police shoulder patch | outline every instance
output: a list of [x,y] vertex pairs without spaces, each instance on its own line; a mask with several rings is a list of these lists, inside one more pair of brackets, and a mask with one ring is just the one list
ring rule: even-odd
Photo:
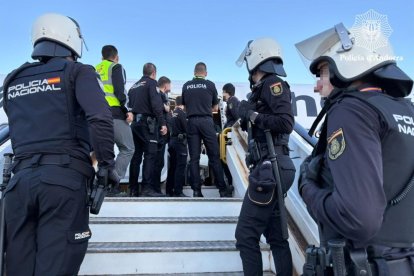
[[271,85],[270,84],[270,88],[272,95],[277,96],[281,95],[283,92],[283,87],[281,82],[276,82],[278,83],[275,83]]
[[328,145],[328,155],[331,160],[335,160],[341,156],[345,149],[346,145],[343,129],[341,128],[332,133],[332,134],[328,139],[327,141]]

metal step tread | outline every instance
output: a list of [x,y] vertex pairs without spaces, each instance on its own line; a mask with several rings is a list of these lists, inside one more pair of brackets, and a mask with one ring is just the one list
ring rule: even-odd
[[[122,274],[122,276],[159,276],[163,275],[178,276],[178,275],[183,276],[233,276],[244,276],[244,272],[210,272],[208,273],[181,273],[175,274],[177,273],[171,274]],[[277,275],[272,272],[263,272],[263,276],[273,276]],[[100,274],[99,276],[119,276],[121,275],[111,275],[103,274],[105,275]],[[99,275],[87,275],[90,276],[97,276]]]
[[244,200],[241,198],[204,198],[182,197],[130,197],[108,197],[103,201],[108,202],[241,202]]
[[[128,253],[161,252],[191,252],[214,251],[237,251],[235,245],[235,241],[174,241],[170,242],[118,242],[114,243],[106,242],[89,242],[87,253]],[[268,250],[269,246],[266,244],[260,244],[262,250]]]
[[187,224],[192,223],[196,224],[203,223],[237,223],[239,217],[235,216],[225,216],[221,217],[90,217],[90,224],[173,224]]

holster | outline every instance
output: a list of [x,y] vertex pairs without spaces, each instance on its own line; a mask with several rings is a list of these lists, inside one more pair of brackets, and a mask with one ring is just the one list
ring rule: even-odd
[[248,145],[248,152],[246,156],[246,164],[250,169],[250,167],[254,167],[259,163],[261,159],[261,155],[258,144],[255,139],[250,139]]
[[182,134],[178,134],[177,137],[178,142],[180,142],[184,144],[185,145],[187,145],[187,135],[184,133],[180,133]]
[[149,129],[149,133],[152,134],[154,134],[156,130],[157,126],[157,122],[156,118],[151,117],[147,117],[146,122],[147,120],[147,125]]

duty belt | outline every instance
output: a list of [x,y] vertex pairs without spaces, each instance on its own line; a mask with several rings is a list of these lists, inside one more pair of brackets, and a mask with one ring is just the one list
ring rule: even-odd
[[155,116],[146,114],[142,114],[134,113],[134,121],[138,122],[142,119],[145,119],[149,117],[151,118],[155,118]]
[[75,170],[89,178],[93,177],[95,172],[91,164],[87,162],[81,160],[70,156],[66,154],[36,154],[31,157],[24,159],[15,159],[14,164],[13,162],[12,169],[13,173],[17,173],[20,170],[28,168],[34,168],[43,165],[55,165],[63,167],[67,167]]
[[[285,145],[276,145],[274,146],[275,150],[275,153],[279,155],[289,155],[289,147]],[[266,143],[258,143],[260,152],[261,152],[261,156],[267,156],[268,152],[267,145]]]
[[373,263],[370,263],[370,267],[373,275],[377,276],[400,275],[409,276],[414,275],[414,265],[413,260],[409,257],[405,258],[393,260],[377,259],[373,259]]

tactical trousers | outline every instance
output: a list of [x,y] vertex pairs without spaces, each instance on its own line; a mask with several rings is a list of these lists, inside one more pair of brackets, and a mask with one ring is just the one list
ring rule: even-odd
[[33,168],[28,168],[18,171],[9,182],[5,196],[6,204],[5,214],[6,228],[6,275],[23,276],[33,275],[38,276],[52,275],[67,276],[77,275],[86,252],[91,233],[88,226],[89,220],[89,213],[87,193],[87,177],[72,169],[51,165],[43,165]]
[[[292,276],[292,259],[290,250],[288,240],[283,239],[280,221],[280,217],[277,208],[278,206],[277,197],[274,197],[270,204],[262,206],[253,203],[246,192],[242,206],[235,234],[236,240],[236,246],[240,253],[243,265],[244,276],[259,276],[263,275],[262,257],[259,244],[261,235],[265,236],[267,242],[270,246],[274,260],[277,274],[279,276]],[[292,185],[295,174],[295,168],[289,156],[278,155],[280,178],[287,190]]]
[[167,194],[173,194],[178,195],[182,193],[185,182],[185,170],[187,162],[187,146],[183,141],[179,141],[177,137],[171,137],[168,150],[170,155],[170,166],[168,171],[168,175],[166,187]]
[[157,151],[155,160],[155,164],[153,174],[152,185],[157,192],[161,193],[160,180],[161,182],[161,175],[164,165],[165,152],[166,146],[168,143],[168,135],[164,135],[159,137]]
[[151,189],[155,191],[155,187],[151,186],[152,182],[153,173],[158,146],[158,133],[150,133],[148,126],[144,119],[142,119],[138,122],[133,122],[131,126],[135,148],[134,154],[131,160],[129,180],[130,184],[130,189],[133,190],[138,191],[138,180],[140,172],[140,168],[142,161],[143,156],[144,158],[142,172],[142,189]]
[[213,120],[211,116],[204,116],[200,117],[197,116],[188,118],[188,143],[190,159],[190,172],[193,190],[201,190],[200,168],[199,165],[201,150],[201,139],[206,147],[209,163],[213,171],[215,179],[215,184],[220,191],[224,191],[226,189],[226,185],[224,179],[223,171],[219,157],[219,147]]

